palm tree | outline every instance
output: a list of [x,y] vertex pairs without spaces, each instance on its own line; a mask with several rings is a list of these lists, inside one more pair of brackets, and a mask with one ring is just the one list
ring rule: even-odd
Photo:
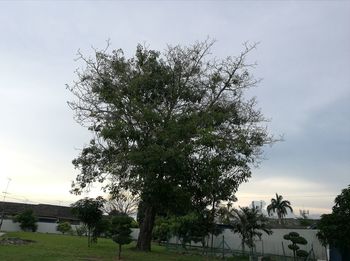
[[282,195],[278,195],[276,192],[276,198],[272,198],[271,201],[271,205],[270,203],[267,207],[268,214],[270,217],[273,213],[277,213],[278,219],[280,224],[282,224],[282,220],[287,214],[287,209],[289,209],[292,213],[293,211],[291,204],[288,200],[283,200],[283,199]]
[[260,239],[262,235],[262,231],[269,235],[273,232],[267,226],[267,218],[260,213],[257,208],[240,207],[240,210],[236,209],[232,208],[232,209],[227,208],[226,211],[222,208],[223,217],[222,215],[222,220],[231,225],[234,233],[240,234],[242,241],[242,251],[244,254],[246,244],[251,250],[255,245],[254,240],[257,236]]

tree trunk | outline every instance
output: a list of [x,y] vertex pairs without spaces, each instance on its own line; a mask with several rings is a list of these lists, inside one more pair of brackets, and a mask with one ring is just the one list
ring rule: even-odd
[[91,230],[92,229],[88,228],[88,247],[92,246],[91,245]]
[[136,248],[139,250],[144,251],[150,251],[151,249],[152,232],[154,224],[155,218],[155,210],[153,206],[147,205],[145,208],[145,214],[144,218],[140,227],[140,232],[139,234]]
[[282,225],[282,217],[280,213],[278,213],[278,216],[279,224]]
[[121,250],[122,252],[121,244],[119,244],[119,249],[118,256],[118,260],[122,259],[121,258]]
[[211,235],[211,250],[213,250],[213,243],[214,231],[215,215],[215,199],[213,199],[212,206],[211,214],[212,216],[211,215],[212,220]]

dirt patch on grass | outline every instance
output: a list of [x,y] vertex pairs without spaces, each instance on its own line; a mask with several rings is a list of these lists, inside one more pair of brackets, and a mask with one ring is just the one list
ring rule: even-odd
[[104,260],[102,258],[94,257],[79,257],[78,260],[91,261],[99,261]]
[[36,242],[32,240],[28,240],[17,238],[2,238],[4,239],[0,239],[0,245],[25,245],[30,244]]

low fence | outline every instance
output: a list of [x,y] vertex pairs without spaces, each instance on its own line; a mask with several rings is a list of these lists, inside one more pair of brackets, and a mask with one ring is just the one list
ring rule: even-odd
[[[263,234],[261,240],[256,240],[255,244],[256,246],[254,252],[264,255],[272,255],[284,257],[287,256],[293,256],[293,252],[288,247],[289,241],[283,239],[283,236],[293,231],[298,233],[308,241],[307,245],[302,245],[300,248],[309,252],[312,248],[314,258],[318,260],[327,260],[327,249],[321,244],[316,235],[319,230],[307,229],[272,229],[273,233],[272,235]],[[230,229],[224,229],[223,233],[213,237],[213,249],[219,249],[227,254],[231,251],[231,253],[240,253],[242,249],[240,234],[233,233]],[[181,244],[179,238],[174,237],[169,240],[169,245],[175,246]],[[139,229],[133,229],[132,235],[133,239],[137,239],[139,231]],[[192,247],[202,247],[201,243],[190,242]],[[207,246],[211,246],[211,237],[207,237]],[[248,251],[247,246],[245,251]]]

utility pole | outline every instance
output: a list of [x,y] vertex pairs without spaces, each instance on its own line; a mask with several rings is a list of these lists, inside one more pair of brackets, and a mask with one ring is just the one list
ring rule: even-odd
[[3,199],[3,204],[1,217],[0,224],[0,231],[2,226],[5,213],[5,203],[6,197],[8,193],[7,192],[11,178],[8,178],[8,180],[6,188],[4,192],[3,191],[4,196]]

